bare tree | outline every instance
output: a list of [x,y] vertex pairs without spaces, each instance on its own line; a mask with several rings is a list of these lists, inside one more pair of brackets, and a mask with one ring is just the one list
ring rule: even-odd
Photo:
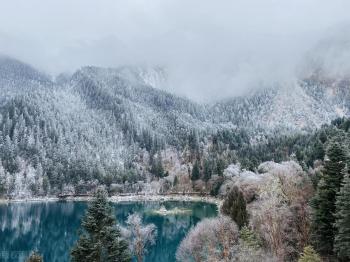
[[124,237],[130,240],[130,249],[134,254],[137,258],[137,262],[142,262],[144,256],[147,252],[148,247],[155,244],[157,232],[157,227],[153,224],[143,225],[141,216],[138,214],[129,215],[127,221],[126,220],[127,227],[122,229],[122,233]]

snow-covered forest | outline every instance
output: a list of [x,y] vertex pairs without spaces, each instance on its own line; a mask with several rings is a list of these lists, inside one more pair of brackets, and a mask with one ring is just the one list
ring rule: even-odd
[[336,118],[346,116],[349,111],[347,82],[326,80],[315,76],[300,81],[295,89],[276,87],[258,90],[253,94],[210,104],[199,104],[156,88],[166,77],[166,72],[159,68],[153,69],[125,67],[114,69],[84,67],[72,75],[62,74],[54,79],[26,64],[8,57],[0,57],[0,159],[1,193],[3,197],[21,198],[32,196],[52,196],[62,194],[87,194],[102,184],[107,186],[111,193],[164,193],[170,191],[182,192],[197,191],[216,194],[222,181],[223,170],[233,163],[240,163],[244,168],[254,171],[262,161],[278,161],[296,159],[306,168],[312,167],[313,161],[322,157],[322,152],[316,152],[327,141],[323,132],[333,132],[332,126],[314,130]]

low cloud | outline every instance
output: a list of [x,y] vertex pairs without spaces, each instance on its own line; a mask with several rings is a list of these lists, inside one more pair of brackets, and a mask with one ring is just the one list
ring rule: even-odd
[[18,0],[8,1],[0,1],[0,52],[23,60],[53,75],[66,71],[73,71],[84,65],[115,67],[124,65],[161,66],[165,67],[169,76],[167,90],[199,100],[212,100],[241,94],[261,83],[271,83],[292,79],[304,64],[304,57],[312,57],[310,64],[323,60],[324,67],[338,71],[342,68],[349,69],[349,47],[344,40],[336,41],[335,47],[327,47],[326,57],[339,57],[331,63],[313,52],[321,54],[323,39],[337,39],[332,33],[350,22],[349,14],[350,2],[338,0],[329,1],[323,0],[238,0],[234,1],[172,0],[114,0],[104,0],[100,1],[80,0],[43,1],[35,0],[22,1]]

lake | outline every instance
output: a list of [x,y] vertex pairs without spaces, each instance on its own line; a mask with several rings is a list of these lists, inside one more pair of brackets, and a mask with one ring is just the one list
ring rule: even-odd
[[[77,240],[77,231],[80,226],[81,219],[84,214],[87,207],[87,202],[73,202],[28,202],[4,204],[0,205],[0,261],[23,261],[32,250],[37,250],[43,255],[46,262],[56,261],[63,262],[70,260],[69,253],[71,248]],[[128,215],[136,212],[142,215],[144,223],[152,223],[156,225],[157,229],[157,237],[156,244],[150,247],[148,253],[145,258],[145,262],[171,262],[175,261],[175,255],[177,247],[190,228],[204,218],[217,216],[217,208],[214,204],[199,202],[190,202],[168,201],[166,202],[129,202],[113,203],[118,222],[123,225],[126,220]],[[153,212],[160,209],[163,204],[168,211],[176,207],[190,210],[189,212],[168,214],[166,215]]]

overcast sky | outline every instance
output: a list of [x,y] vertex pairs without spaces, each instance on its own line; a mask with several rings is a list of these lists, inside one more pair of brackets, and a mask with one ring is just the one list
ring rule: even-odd
[[164,66],[168,71],[171,84],[167,88],[173,91],[199,100],[224,97],[239,94],[250,86],[263,82],[282,81],[293,78],[296,70],[306,53],[318,45],[319,41],[330,36],[340,28],[346,28],[350,23],[350,0],[344,0],[178,0],[40,0],[0,0],[0,53],[16,57],[54,75],[64,71],[73,71],[84,65],[94,65],[112,67],[123,65]]

